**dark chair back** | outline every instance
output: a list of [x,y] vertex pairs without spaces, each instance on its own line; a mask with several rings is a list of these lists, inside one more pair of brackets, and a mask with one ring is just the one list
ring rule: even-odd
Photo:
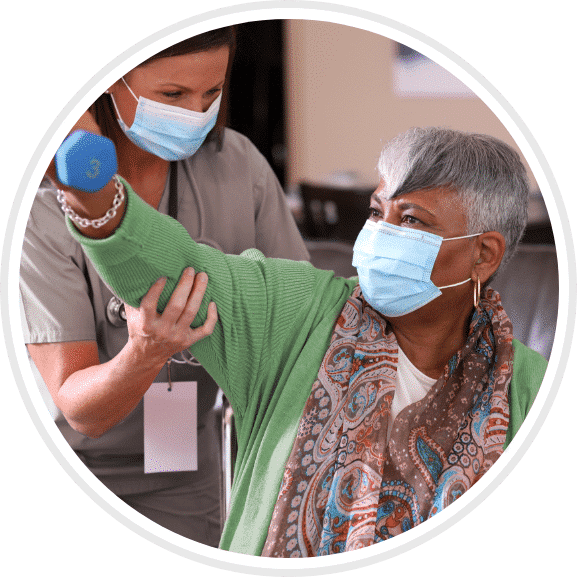
[[306,240],[305,243],[310,255],[312,264],[317,268],[324,270],[332,270],[336,276],[348,278],[357,275],[357,270],[352,266],[353,250],[353,244],[351,243],[333,240]]
[[361,188],[363,189],[333,187],[308,183],[300,183],[300,189],[303,202],[304,220],[301,228],[303,236],[310,239],[334,239],[343,241],[354,242],[357,236],[367,219],[370,201],[370,196],[376,188]]
[[549,358],[555,334],[558,310],[559,290],[559,280],[555,245],[540,245],[522,244],[505,269],[501,270],[491,284],[500,294],[504,309],[512,322],[515,337],[530,348],[542,354],[545,358]]

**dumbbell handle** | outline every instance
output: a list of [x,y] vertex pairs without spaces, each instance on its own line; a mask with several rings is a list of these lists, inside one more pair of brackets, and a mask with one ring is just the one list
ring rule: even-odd
[[115,145],[111,140],[103,136],[82,130],[77,130],[70,134],[60,146],[55,156],[56,171],[58,180],[66,186],[86,192],[94,193],[102,189],[112,179],[118,168]]

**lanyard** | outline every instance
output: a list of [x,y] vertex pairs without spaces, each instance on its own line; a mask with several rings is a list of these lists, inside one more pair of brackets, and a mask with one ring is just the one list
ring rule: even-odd
[[174,160],[170,164],[169,189],[168,212],[169,216],[178,221],[178,206],[177,183],[177,164]]
[[[177,178],[177,164],[174,160],[170,162],[169,177],[169,187],[168,212],[169,216],[177,220],[178,214]],[[169,358],[166,363],[167,367],[168,381],[168,391],[172,391],[171,368],[172,358]]]
[[[176,161],[172,161],[170,164],[169,186],[168,215],[176,220],[178,216],[178,204],[177,181],[177,167],[178,165]],[[179,364],[187,364],[190,366],[201,366],[192,355],[187,359],[182,352],[180,354],[181,360],[172,357],[167,360],[168,388],[168,392],[172,390],[171,365],[173,362]]]

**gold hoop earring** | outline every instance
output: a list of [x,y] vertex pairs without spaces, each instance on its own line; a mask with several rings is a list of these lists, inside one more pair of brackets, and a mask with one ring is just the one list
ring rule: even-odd
[[474,295],[473,293],[474,306],[475,310],[477,308],[480,300],[481,290],[481,286],[480,279],[481,278],[477,277],[477,281],[474,285]]

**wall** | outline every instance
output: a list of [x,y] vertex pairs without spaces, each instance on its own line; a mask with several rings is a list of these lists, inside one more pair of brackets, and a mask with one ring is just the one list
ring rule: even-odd
[[[320,182],[336,171],[352,171],[358,175],[359,184],[375,184],[379,181],[375,168],[382,142],[413,126],[446,126],[457,129],[491,134],[510,144],[519,151],[506,129],[486,105],[477,97],[454,98],[408,97],[395,96],[393,88],[393,65],[396,54],[396,43],[379,35],[354,28],[325,22],[290,20],[285,23],[285,76],[287,148],[287,185],[295,185],[302,181]],[[534,178],[530,175],[532,187],[537,188]]]

